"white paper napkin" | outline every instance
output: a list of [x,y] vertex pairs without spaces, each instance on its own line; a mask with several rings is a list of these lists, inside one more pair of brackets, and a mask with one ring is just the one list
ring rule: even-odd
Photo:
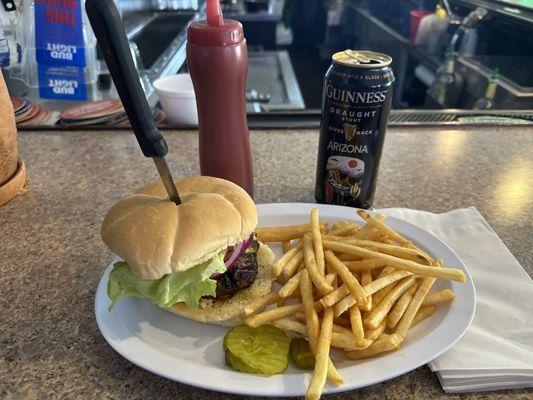
[[390,209],[382,210],[387,214],[405,220],[430,232],[449,246],[465,263],[473,278],[477,296],[476,314],[471,326],[463,338],[451,349],[443,355],[429,364],[430,368],[437,373],[443,388],[446,392],[469,392],[533,387],[533,282],[511,253],[475,208],[471,207],[439,214],[407,209]]

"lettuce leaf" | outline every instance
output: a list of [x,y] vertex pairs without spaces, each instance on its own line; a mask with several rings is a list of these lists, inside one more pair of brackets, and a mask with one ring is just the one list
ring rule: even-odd
[[142,279],[132,272],[127,262],[117,262],[110,273],[107,288],[108,295],[112,302],[110,309],[121,297],[130,296],[145,298],[162,307],[169,307],[178,302],[184,302],[190,307],[197,308],[201,297],[206,296],[216,296],[216,281],[208,278],[215,272],[223,273],[227,270],[223,259],[225,250],[209,260],[184,271],[164,275],[161,279],[152,280]]

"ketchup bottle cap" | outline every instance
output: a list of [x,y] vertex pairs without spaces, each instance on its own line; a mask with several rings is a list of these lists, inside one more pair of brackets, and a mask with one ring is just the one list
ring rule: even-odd
[[244,36],[242,26],[238,21],[230,20],[224,20],[222,14],[219,0],[207,0],[206,11],[206,20],[192,21],[187,30],[187,38],[189,43],[204,46],[225,46],[235,44],[244,40]]
[[243,29],[241,23],[235,20],[225,19],[221,26],[217,26],[209,25],[206,20],[197,20],[190,23],[187,30],[187,39],[189,43],[202,46],[226,46],[236,44],[242,42],[244,39]]

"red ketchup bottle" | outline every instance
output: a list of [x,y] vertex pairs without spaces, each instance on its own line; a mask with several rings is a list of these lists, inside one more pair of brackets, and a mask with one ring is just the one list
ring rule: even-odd
[[223,19],[219,0],[207,0],[207,19],[194,21],[188,26],[187,64],[194,86],[199,118],[199,141],[201,174],[223,178],[234,182],[242,187],[253,197],[253,169],[246,114],[245,87],[248,64],[247,47],[241,24],[237,21]]

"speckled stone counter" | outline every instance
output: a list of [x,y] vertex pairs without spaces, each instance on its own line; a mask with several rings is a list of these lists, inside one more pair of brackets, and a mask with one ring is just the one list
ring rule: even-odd
[[[197,389],[166,380],[138,368],[121,357],[110,348],[98,331],[93,314],[93,302],[96,285],[112,256],[100,240],[99,229],[104,213],[116,200],[157,177],[153,163],[143,157],[132,134],[125,132],[60,132],[30,132],[20,133],[20,147],[27,166],[30,182],[26,192],[0,209],[0,399],[232,399],[237,397]],[[473,205],[480,211],[523,266],[533,274],[533,131],[522,128],[480,128],[471,130],[434,130],[426,129],[390,130],[386,140],[375,202],[376,207],[407,207],[439,212]],[[254,155],[257,202],[313,202],[317,138],[317,131],[256,131],[251,133]],[[523,390],[463,395],[448,395],[443,392],[435,375],[425,366],[396,379],[356,391],[323,397],[330,399],[453,399],[462,397],[470,399],[532,399],[533,390]],[[176,176],[198,174],[197,139],[195,132],[164,132],[170,148],[169,163]]]

